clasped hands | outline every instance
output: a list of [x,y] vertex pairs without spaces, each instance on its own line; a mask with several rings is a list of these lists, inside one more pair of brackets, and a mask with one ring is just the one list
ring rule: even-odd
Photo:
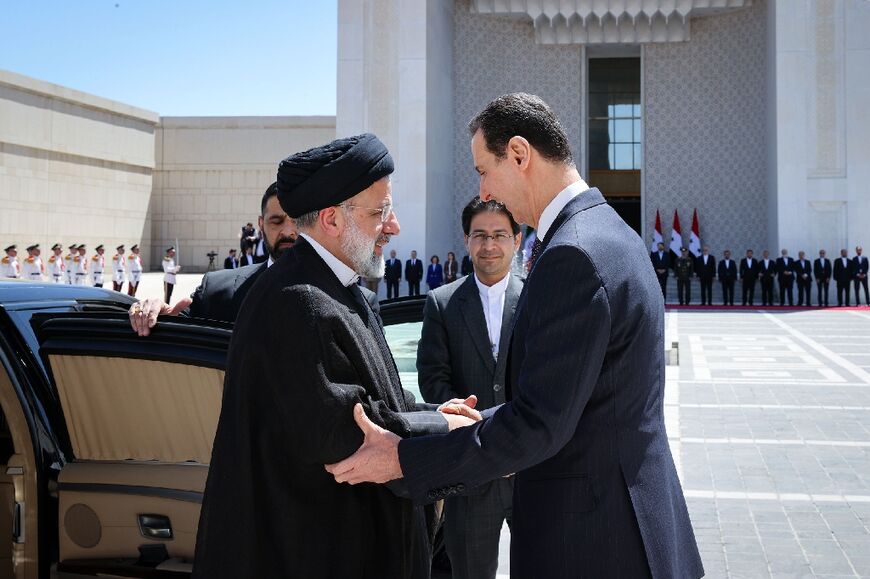
[[[337,463],[325,465],[326,470],[340,483],[358,484],[365,482],[384,483],[403,477],[398,455],[399,436],[373,423],[366,415],[361,404],[357,403],[353,409],[354,419],[364,436],[363,444],[354,454]],[[451,430],[473,424],[482,419],[480,414],[476,409],[477,397],[473,395],[465,399],[452,399],[437,408],[445,417]]]

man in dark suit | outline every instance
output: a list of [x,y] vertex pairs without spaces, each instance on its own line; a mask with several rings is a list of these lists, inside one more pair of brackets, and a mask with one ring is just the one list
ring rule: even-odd
[[805,257],[805,251],[799,251],[798,259],[794,261],[793,268],[795,279],[798,289],[798,306],[811,306],[812,265]]
[[237,269],[239,266],[239,262],[236,256],[236,249],[230,249],[228,255],[224,261],[224,269]]
[[[521,242],[520,228],[504,206],[494,201],[484,202],[477,196],[463,209],[462,222],[467,248],[475,264],[474,274],[428,292],[417,358],[418,380],[425,402],[440,404],[453,399],[464,399],[477,394],[476,410],[489,408],[505,403],[505,375],[513,316],[523,283],[523,279],[511,273],[512,259]],[[502,478],[482,485],[469,494],[448,499],[445,503],[445,541],[454,579],[495,579],[498,565],[499,541],[503,521],[511,521],[513,480]]]
[[403,390],[379,320],[359,291],[357,277],[382,277],[384,264],[380,249],[401,229],[392,207],[390,180],[392,159],[375,135],[359,135],[289,157],[278,168],[278,195],[282,206],[297,223],[301,238],[276,264],[261,275],[239,313],[228,354],[222,407],[200,517],[193,577],[213,579],[247,577],[370,578],[428,579],[431,553],[422,508],[394,495],[388,487],[357,488],[336,484],[318,465],[349,455],[363,441],[350,412],[360,402],[379,424],[402,436],[447,432],[450,427],[471,424],[471,419],[438,413],[433,405],[418,405],[411,394]]
[[405,268],[405,278],[408,284],[409,290],[409,296],[415,296],[420,294],[420,284],[423,274],[423,266],[421,260],[417,259],[417,252],[412,250],[410,259],[406,261]]
[[664,248],[664,244],[660,242],[657,246],[657,251],[650,253],[650,258],[658,280],[664,302],[667,298],[666,291],[670,265],[670,257]]
[[515,473],[511,536],[511,576],[515,579],[595,577],[620,578],[698,578],[704,573],[668,443],[661,409],[664,387],[664,307],[643,241],[611,208],[597,189],[588,189],[573,164],[567,138],[551,109],[536,96],[514,93],[494,100],[471,123],[473,158],[480,177],[481,198],[503,200],[517,221],[534,225],[542,239],[515,313],[507,375],[507,404],[483,412],[483,421],[443,436],[399,439],[358,413],[354,414],[365,436],[363,446],[352,457],[327,467],[339,482],[384,482],[400,478],[410,496],[420,502],[452,497],[494,479]]
[[401,261],[396,258],[396,250],[390,250],[390,259],[386,261],[385,272],[387,299],[390,299],[399,297],[399,287],[402,276],[402,266]]
[[762,258],[758,263],[759,269],[759,273],[762,295],[762,306],[774,306],[773,292],[774,282],[776,275],[776,262],[770,259],[769,250],[763,250]]
[[793,305],[793,287],[795,277],[793,267],[793,262],[792,258],[788,256],[788,251],[785,249],[781,249],[781,257],[777,259],[777,269],[780,298],[779,301],[781,306],[785,305],[785,299],[787,298],[789,307]]
[[746,251],[746,257],[741,260],[740,265],[739,273],[742,284],[742,306],[750,305],[754,305],[754,293],[759,271],[758,265],[758,261],[753,258],[753,250],[750,249]]
[[723,258],[718,265],[718,277],[722,286],[723,300],[723,305],[734,305],[734,287],[737,276],[737,265],[735,261],[731,259],[731,251],[726,249],[723,253]]
[[813,271],[817,283],[818,301],[819,307],[828,307],[828,303],[829,283],[832,276],[832,268],[830,260],[826,258],[826,251],[823,249],[819,251],[819,258],[815,260]]
[[848,253],[846,249],[841,249],[841,254],[839,258],[834,260],[833,271],[833,276],[837,286],[837,298],[838,306],[850,306],[850,287],[854,273],[854,261],[848,258]]
[[716,276],[716,261],[715,257],[709,254],[709,247],[705,245],[702,250],[702,255],[697,258],[695,266],[697,275],[700,281],[701,293],[701,305],[713,305],[712,298],[712,289],[713,281]]
[[856,256],[852,259],[853,265],[854,287],[855,293],[856,305],[860,305],[860,289],[863,287],[865,298],[865,304],[870,306],[870,293],[868,293],[868,282],[867,278],[868,272],[868,258],[862,255],[862,246],[856,246]]

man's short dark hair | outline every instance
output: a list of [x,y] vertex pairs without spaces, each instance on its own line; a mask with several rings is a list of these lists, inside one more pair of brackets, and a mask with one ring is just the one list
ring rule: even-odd
[[538,96],[525,93],[513,93],[497,98],[491,102],[469,122],[468,128],[472,136],[481,130],[487,149],[499,159],[505,158],[508,141],[515,136],[524,137],[546,160],[572,165],[573,159],[565,130],[550,107]]
[[494,200],[487,201],[483,201],[479,196],[475,196],[465,207],[462,212],[461,220],[464,233],[467,236],[470,232],[471,221],[477,215],[487,211],[501,213],[508,218],[513,235],[520,233],[520,227],[504,204]]
[[265,216],[265,209],[268,202],[271,197],[277,196],[277,182],[273,182],[266,190],[262,198],[261,205],[261,216]]

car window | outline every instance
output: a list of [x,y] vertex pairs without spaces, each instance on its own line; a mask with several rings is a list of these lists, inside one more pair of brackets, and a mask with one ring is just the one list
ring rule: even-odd
[[385,332],[387,341],[396,363],[403,387],[413,393],[418,402],[424,402],[419,389],[416,365],[418,343],[420,339],[422,327],[422,322],[407,322],[385,326]]

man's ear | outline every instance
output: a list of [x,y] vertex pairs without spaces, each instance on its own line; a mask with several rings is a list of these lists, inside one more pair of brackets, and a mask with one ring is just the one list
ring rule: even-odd
[[344,227],[344,221],[345,217],[336,205],[324,209],[319,212],[318,219],[318,223],[325,233],[331,237],[339,237]]
[[529,142],[524,137],[518,136],[514,136],[509,140],[506,148],[506,152],[510,160],[515,163],[521,170],[525,170],[528,166],[530,160],[532,148]]

